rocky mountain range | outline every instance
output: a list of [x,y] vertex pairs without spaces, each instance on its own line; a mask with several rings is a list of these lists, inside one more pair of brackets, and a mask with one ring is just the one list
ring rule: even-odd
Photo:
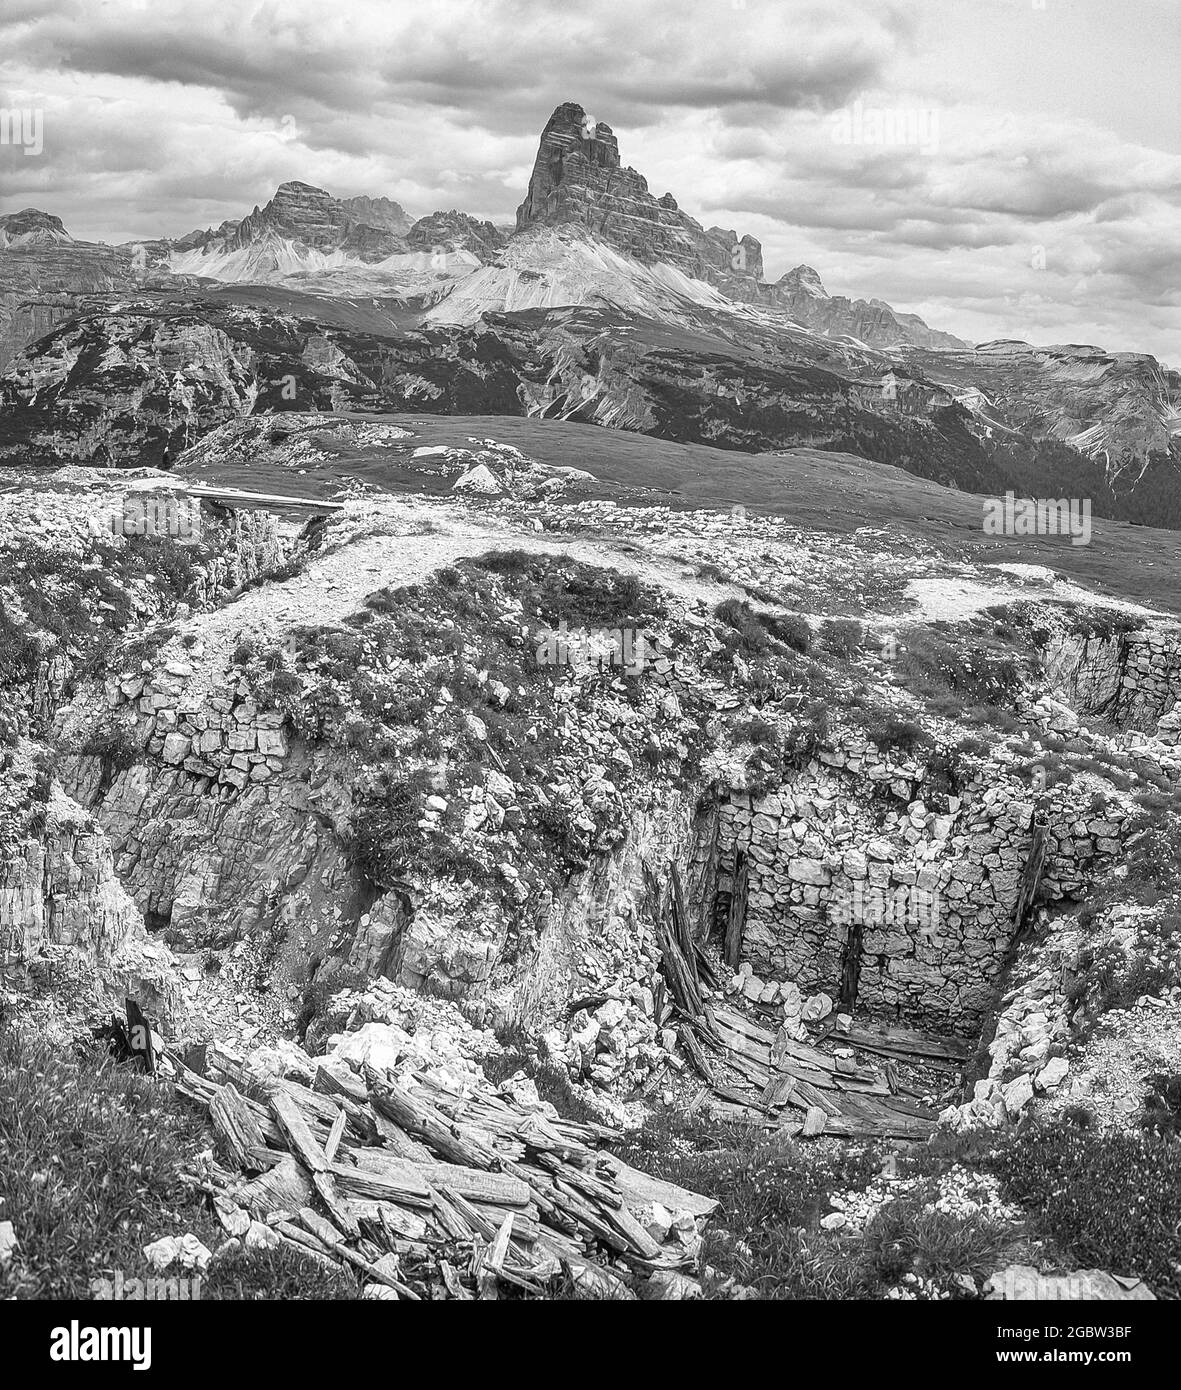
[[231,418],[269,408],[471,411],[574,419],[671,438],[760,451],[804,446],[852,451],[947,484],[995,494],[1031,487],[1092,497],[1097,513],[1181,524],[1181,378],[1149,357],[1070,345],[1042,349],[1018,342],[969,346],[882,302],[830,295],[817,269],[801,264],[769,284],[756,238],[702,225],[622,160],[613,130],[566,102],[547,121],[515,227],[507,230],[454,209],[413,220],[390,198],[337,198],[307,183],[285,182],[266,205],[215,229],[113,248],[75,241],[56,218],[31,210],[3,218],[0,287],[7,369],[0,381],[0,456],[13,462],[53,456],[84,462],[151,462]]
[[127,252],[105,245],[77,241],[69,235],[60,219],[32,208],[0,216],[0,369],[4,368],[24,345],[39,338],[83,304],[88,295],[127,289],[136,285],[131,256]]
[[[965,343],[877,300],[834,296],[809,264],[768,282],[758,240],[699,222],[622,161],[612,128],[564,102],[547,123],[513,227],[451,209],[412,219],[398,203],[288,182],[246,216],[184,236],[100,247],[32,208],[0,224],[0,792],[0,1308],[25,1298],[123,1297],[125,1275],[178,1267],[231,1299],[738,1301],[980,1302],[1036,1297],[1181,1298],[1181,582],[1166,525],[1181,529],[1181,377],[1149,356],[1083,344]],[[983,526],[1001,493],[1086,502],[1086,533]],[[259,1335],[273,1379],[280,1345],[305,1355],[313,1339]],[[982,1361],[1008,1318],[980,1307]]]

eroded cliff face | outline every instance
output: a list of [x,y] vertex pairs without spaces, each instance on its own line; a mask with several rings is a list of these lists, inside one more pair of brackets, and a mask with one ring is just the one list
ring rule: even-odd
[[607,124],[594,121],[578,103],[566,103],[556,109],[543,131],[525,202],[517,210],[517,228],[520,232],[538,223],[582,225],[609,245],[642,262],[664,261],[694,278],[715,284],[739,298],[753,298],[763,270],[760,242],[719,228],[705,229],[680,209],[672,195],[652,196],[645,178],[632,168],[621,165],[617,138]]
[[4,370],[25,345],[47,334],[84,304],[88,295],[132,288],[136,281],[130,253],[114,248],[72,239],[59,219],[33,209],[0,217],[0,370]]
[[5,984],[13,988],[34,980],[39,965],[53,973],[52,961],[66,961],[92,985],[91,998],[104,998],[120,1013],[124,998],[133,997],[167,1030],[182,1022],[179,987],[170,952],[148,936],[140,914],[115,872],[110,844],[97,822],[53,785],[43,810],[24,835],[0,849],[0,963]]
[[1159,735],[1169,742],[1176,742],[1181,731],[1181,627],[1173,623],[1157,621],[1140,627],[1138,619],[1128,617],[1121,623],[1117,621],[1089,632],[1053,632],[1042,654],[1048,678],[1074,708],[1083,713],[1106,716],[1121,727]]

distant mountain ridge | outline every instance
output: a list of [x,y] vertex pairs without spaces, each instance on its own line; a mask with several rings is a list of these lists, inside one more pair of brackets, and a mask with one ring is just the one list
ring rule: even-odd
[[244,218],[183,237],[108,247],[74,240],[58,218],[31,208],[0,217],[0,459],[33,464],[48,458],[148,463],[236,417],[292,407],[275,383],[293,381],[301,409],[509,414],[568,420],[741,450],[805,447],[850,452],[967,490],[1092,497],[1097,514],[1167,519],[1181,527],[1181,377],[1146,355],[1003,342],[972,347],[883,302],[829,294],[817,268],[800,264],[768,284],[757,238],[698,222],[621,161],[614,132],[575,103],[562,103],[547,122],[515,225],[507,228],[451,208],[414,220],[390,197],[338,198],[311,184],[290,180]]
[[20,348],[50,330],[77,309],[87,295],[127,289],[137,284],[131,256],[118,248],[74,240],[58,217],[29,208],[0,217],[0,370],[4,370]]
[[[424,304],[456,299],[438,318],[455,323],[490,310],[611,302],[676,318],[679,304],[710,305],[716,297],[785,315],[808,330],[870,346],[962,347],[960,339],[931,329],[915,315],[897,313],[884,303],[828,296],[816,271],[799,266],[774,284],[764,283],[762,247],[755,237],[701,224],[681,209],[672,193],[653,196],[643,175],[622,163],[614,131],[571,101],[557,106],[542,132],[528,188],[509,231],[454,209],[412,220],[400,204],[387,196],[336,198],[320,187],[294,179],[280,184],[272,198],[243,217],[176,238],[148,239],[119,248],[135,273],[238,284],[278,285],[331,296],[375,295]],[[12,225],[0,247],[45,247],[72,242],[58,218],[29,209],[4,219]],[[19,347],[23,323],[10,313],[6,359]],[[95,271],[78,283],[115,289],[112,277]],[[551,228],[557,238],[533,234]],[[75,260],[92,254],[75,249]],[[112,258],[98,257],[109,271]]]

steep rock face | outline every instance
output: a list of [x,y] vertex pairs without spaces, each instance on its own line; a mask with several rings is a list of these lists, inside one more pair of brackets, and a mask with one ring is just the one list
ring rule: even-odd
[[[1087,345],[1032,346],[1028,343],[1007,340],[980,344],[976,348],[932,353],[919,347],[901,350],[905,363],[944,383],[984,430],[1000,433],[1013,428],[1032,438],[1058,441],[1102,464],[1108,487],[1117,492],[1137,487],[1145,500],[1143,514],[1135,517],[1153,525],[1176,524],[1181,512],[1175,500],[1181,451],[1181,374],[1146,354],[1112,353]],[[1169,507],[1169,520],[1160,514],[1163,503]]]
[[556,109],[543,131],[526,199],[517,210],[517,233],[538,225],[584,227],[598,240],[647,266],[663,262],[695,280],[713,285],[729,297],[782,310],[808,329],[832,337],[851,336],[873,348],[908,343],[928,348],[965,346],[957,337],[932,330],[916,315],[898,314],[882,302],[828,296],[815,269],[799,266],[773,285],[764,284],[761,245],[755,238],[717,227],[706,228],[680,209],[673,195],[653,196],[643,175],[621,164],[617,139],[609,126],[593,120],[577,103],[566,103]]
[[271,201],[262,209],[257,208],[239,224],[227,243],[227,249],[234,250],[251,246],[271,235],[321,251],[343,250],[367,261],[379,260],[402,248],[401,236],[390,229],[391,213],[398,205],[377,209],[378,223],[369,223],[357,214],[356,200],[339,201],[322,189],[297,181],[290,181],[280,185]]
[[166,445],[183,447],[232,415],[249,412],[257,395],[250,349],[207,323],[133,315],[82,319],[66,325],[36,356],[19,358],[12,368],[11,386],[0,387],[0,399],[10,411],[8,440],[25,457],[56,455],[59,459],[128,466],[157,464]]
[[73,240],[59,219],[35,209],[29,209],[0,217],[0,370],[4,369],[25,345],[37,340],[75,312],[89,294],[130,288],[135,282],[130,253],[110,247]]
[[1122,727],[1152,734],[1181,701],[1181,631],[1174,625],[1157,624],[1138,630],[1108,635],[1098,633],[1088,636],[1056,635],[1043,652],[1046,674],[1056,689],[1074,707],[1084,712],[1104,715]]
[[405,236],[411,228],[412,220],[397,201],[384,197],[374,198],[362,195],[339,200],[340,204],[354,221],[369,227],[383,228],[398,236]]
[[67,947],[120,1006],[127,994],[137,998],[154,1019],[169,1025],[178,1020],[179,983],[174,974],[170,952],[147,938],[140,914],[115,875],[110,844],[92,818],[55,786],[50,792],[42,834],[10,846],[0,857],[0,965],[7,980],[17,983],[40,954]]
[[612,247],[644,263],[663,260],[695,278],[723,287],[737,299],[755,299],[763,268],[760,242],[720,228],[705,229],[694,219],[681,211],[671,193],[658,198],[649,193],[647,180],[633,168],[621,166],[617,139],[608,124],[593,122],[579,104],[566,102],[555,110],[542,134],[526,198],[517,211],[518,232],[540,223],[548,225],[579,224]]
[[931,329],[916,315],[898,313],[881,300],[851,300],[844,296],[829,296],[819,275],[812,267],[801,264],[768,288],[768,300],[788,313],[795,321],[812,330],[830,337],[850,336],[871,347],[891,348],[904,343],[930,349],[965,347],[961,340],[952,335]]
[[73,241],[60,219],[37,209],[29,208],[16,213],[0,216],[0,250],[69,243]]

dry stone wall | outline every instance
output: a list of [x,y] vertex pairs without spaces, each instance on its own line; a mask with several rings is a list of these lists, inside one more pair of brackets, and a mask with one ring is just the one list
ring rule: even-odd
[[[967,1033],[979,1024],[1014,934],[1011,917],[1033,840],[1034,794],[1018,781],[999,781],[995,763],[965,777],[955,794],[924,792],[925,767],[883,756],[873,744],[852,737],[808,764],[791,782],[757,798],[733,791],[722,808],[719,842],[719,915],[728,913],[738,850],[746,857],[748,885],[742,956],[762,978],[794,982],[805,995],[824,992],[838,999],[851,948],[859,966],[855,1007],[868,1016]],[[1048,826],[1041,894],[1050,902],[1082,896],[1088,877],[1117,862],[1129,815],[1121,806],[1092,811],[1091,794],[1082,783],[1054,788],[1043,801]]]

